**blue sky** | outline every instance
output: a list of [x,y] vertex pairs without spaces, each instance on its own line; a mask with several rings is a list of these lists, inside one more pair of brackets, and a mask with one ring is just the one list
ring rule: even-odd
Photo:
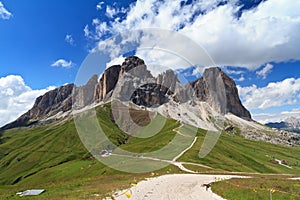
[[[54,0],[46,2],[38,0],[0,0],[0,105],[1,125],[13,120],[31,107],[36,97],[55,87],[74,82],[77,73],[82,63],[91,50],[99,49],[101,42],[116,34],[139,28],[160,28],[170,30],[186,36],[204,48],[214,61],[215,65],[219,66],[236,81],[243,103],[251,112],[254,118],[260,122],[279,121],[290,116],[300,117],[300,38],[298,34],[300,30],[300,3],[292,0],[279,0],[253,1],[248,0],[178,1],[168,0],[164,1],[150,0],[126,1],[72,0]],[[147,63],[156,60],[162,64],[173,65],[167,57],[161,57],[157,59],[159,55],[136,51],[134,52],[143,57]],[[181,70],[185,76],[196,78],[200,76],[205,66],[198,65],[194,67],[186,66]],[[123,56],[108,52],[112,60],[122,60]],[[174,48],[173,44],[169,44],[170,49]]]

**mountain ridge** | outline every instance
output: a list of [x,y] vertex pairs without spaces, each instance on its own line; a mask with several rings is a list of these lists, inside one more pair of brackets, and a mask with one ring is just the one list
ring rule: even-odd
[[[159,75],[155,78],[151,74],[143,60],[135,56],[128,56],[121,65],[114,65],[106,69],[100,78],[96,75],[92,76],[85,85],[78,87],[74,84],[65,85],[48,92],[37,98],[32,108],[17,119],[1,128],[3,130],[16,127],[30,125],[42,119],[46,119],[60,112],[68,112],[72,110],[72,102],[74,107],[81,108],[94,103],[106,102],[114,98],[125,98],[141,106],[158,106],[163,104],[170,100],[181,103],[196,98],[196,101],[202,101],[207,103],[214,110],[223,115],[227,113],[231,113],[241,118],[252,121],[250,113],[242,104],[239,98],[237,89],[234,81],[217,67],[209,68],[205,70],[202,77],[192,82],[188,85],[183,85],[179,83],[177,76],[172,70],[168,70]],[[119,90],[118,97],[112,95],[117,90]],[[138,85],[142,87],[136,89],[133,85]],[[221,90],[221,94],[216,93]],[[118,83],[123,81],[123,84]],[[195,92],[196,97],[193,96]]]
[[266,123],[266,126],[268,126],[272,128],[275,128],[281,130],[289,131],[293,132],[300,133],[300,118],[292,117],[290,117],[280,122],[272,122]]

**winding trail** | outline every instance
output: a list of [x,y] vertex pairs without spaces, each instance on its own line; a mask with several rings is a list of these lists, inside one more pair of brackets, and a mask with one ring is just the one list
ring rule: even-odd
[[[187,148],[182,151],[176,156],[171,160],[159,159],[160,158],[142,156],[138,158],[141,159],[146,159],[156,161],[166,162],[178,167],[180,169],[183,171],[190,173],[197,173],[197,172],[190,170],[184,167],[184,164],[187,164],[201,167],[209,169],[213,169],[211,167],[204,165],[196,163],[188,162],[178,162],[177,160],[185,153],[193,147],[193,146],[196,142],[198,138],[199,137],[195,137],[192,143]],[[173,131],[185,137],[190,137],[190,136],[180,133],[180,128],[183,127],[183,124],[180,124],[180,126],[173,129]],[[137,158],[136,156],[132,155],[125,155],[112,153],[109,155],[125,157]]]
[[176,161],[178,159],[186,152],[190,149],[192,148],[196,141],[197,141],[198,137],[195,137],[193,141],[189,147],[188,147],[180,153],[178,155],[172,159],[172,161]]
[[[220,175],[204,174],[200,174],[194,171],[188,169],[184,167],[184,164],[187,164],[201,167],[209,169],[214,169],[208,166],[196,163],[188,162],[181,162],[177,161],[182,155],[192,148],[199,137],[195,136],[191,144],[171,160],[159,159],[160,158],[142,156],[137,158],[169,163],[177,167],[183,171],[190,173],[188,174],[169,174],[151,178],[145,180],[133,185],[134,186],[130,188],[122,191],[117,191],[113,196],[115,200],[125,200],[129,199],[138,200],[156,200],[160,199],[167,200],[187,200],[185,199],[194,200],[224,200],[223,198],[215,194],[209,189],[206,188],[202,185],[214,182],[219,181],[225,180],[233,178],[250,178],[251,175],[257,173],[237,172],[228,172],[228,174],[242,174],[240,175]],[[178,127],[172,130],[181,135],[185,137],[191,137],[180,132],[180,129],[183,125],[182,124]],[[119,156],[132,157],[137,157],[132,155],[124,155],[116,154],[112,153],[111,155]],[[300,180],[300,176],[296,178],[290,178],[293,180]],[[279,162],[282,166],[284,164]]]

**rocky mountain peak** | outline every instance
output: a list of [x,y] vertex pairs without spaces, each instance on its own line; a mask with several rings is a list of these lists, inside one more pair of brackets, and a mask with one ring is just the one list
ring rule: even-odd
[[208,77],[206,78],[213,76],[211,77],[216,77],[222,74],[223,73],[221,69],[222,68],[216,67],[211,67],[209,68],[205,68],[204,72],[203,73],[203,77]]
[[28,111],[14,122],[4,127],[9,128],[18,126],[27,125],[34,121],[50,117],[60,112],[70,111],[73,105],[78,109],[96,102],[103,102],[110,101],[113,97],[123,101],[131,101],[136,104],[148,107],[162,105],[171,101],[176,102],[174,106],[181,103],[186,103],[191,97],[200,102],[206,102],[212,109],[221,114],[231,113],[239,117],[250,120],[251,116],[242,104],[239,98],[236,86],[233,80],[229,77],[219,68],[209,68],[204,71],[203,76],[187,85],[181,84],[178,79],[177,74],[170,70],[166,71],[154,78],[148,69],[143,60],[135,56],[128,56],[121,65],[115,65],[106,69],[99,80],[97,75],[92,76],[84,86],[77,87],[73,84],[66,85],[55,89],[37,98],[33,108]]
[[73,93],[73,105],[78,108],[81,108],[91,104],[94,102],[94,94],[96,86],[98,82],[98,77],[97,75],[93,75],[88,81],[85,85],[79,87],[75,87],[75,89]]
[[145,64],[144,60],[143,60],[136,56],[130,56],[124,59],[126,60],[123,62],[121,66],[122,68],[122,72],[127,72],[138,66],[145,66],[146,68]]
[[285,120],[283,121],[287,124],[288,124],[289,127],[296,129],[300,129],[300,118],[292,117],[290,117]]
[[111,94],[117,83],[119,79],[119,75],[121,70],[121,65],[114,65],[105,70],[98,83],[96,84],[94,96],[94,100],[97,102],[104,101],[111,97]]
[[176,86],[179,82],[177,74],[175,74],[173,70],[169,69],[167,70],[161,74],[158,75],[156,79],[157,84],[162,85],[170,89],[170,91],[172,91],[174,92],[176,88]]
[[300,118],[292,117],[290,117],[280,122],[270,122],[266,124],[267,126],[278,129],[293,132],[300,133]]
[[251,118],[250,112],[243,106],[239,98],[238,91],[235,83],[233,79],[226,75],[220,68],[216,67],[206,68],[204,72],[202,77],[195,81],[191,83],[192,86],[195,91],[196,95],[200,101],[204,101],[209,103],[215,110],[222,114],[231,113],[235,115],[245,119],[250,120]]

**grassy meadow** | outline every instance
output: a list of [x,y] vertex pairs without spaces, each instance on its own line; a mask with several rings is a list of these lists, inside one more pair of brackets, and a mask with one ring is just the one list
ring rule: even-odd
[[[84,147],[77,133],[73,119],[58,120],[43,125],[10,129],[0,133],[0,199],[20,199],[14,193],[28,189],[37,189],[42,188],[47,191],[37,197],[24,197],[24,199],[96,199],[93,195],[97,194],[101,197],[111,194],[115,190],[130,187],[130,184],[151,176],[151,172],[145,173],[131,174],[110,168],[96,160]],[[186,168],[203,173],[220,173],[241,172],[275,174],[300,174],[300,169],[298,165],[300,158],[300,147],[289,147],[254,141],[247,140],[238,136],[233,136],[223,133],[215,147],[205,158],[199,160],[198,153],[207,131],[199,129],[197,134],[198,138],[194,146],[181,157],[178,161],[197,163],[209,166],[214,169],[209,169],[185,163]],[[125,150],[138,153],[152,152],[165,146],[177,135],[180,124],[175,120],[167,119],[165,125],[159,133],[147,139],[136,138],[126,134],[119,129],[111,119],[110,104],[96,108],[98,120],[110,140],[116,145]],[[230,193],[238,193],[239,189],[234,189],[236,184],[242,185],[245,179],[239,180],[234,179],[231,187],[225,187],[221,184],[229,185],[227,181],[213,184],[213,189],[218,188],[216,192],[229,199],[239,199]],[[298,182],[283,180],[282,191],[300,191]],[[172,164],[162,169],[155,172],[155,176],[170,173],[184,173]],[[280,178],[270,179],[266,177],[261,182],[262,188],[277,187],[273,184]],[[241,190],[241,195],[249,195],[256,186],[249,183],[245,189]],[[292,169],[273,163],[272,158],[285,160]],[[190,128],[186,127],[180,130],[182,135],[189,135]],[[292,185],[291,188],[284,189],[286,185]],[[257,182],[254,178],[253,183]]]

